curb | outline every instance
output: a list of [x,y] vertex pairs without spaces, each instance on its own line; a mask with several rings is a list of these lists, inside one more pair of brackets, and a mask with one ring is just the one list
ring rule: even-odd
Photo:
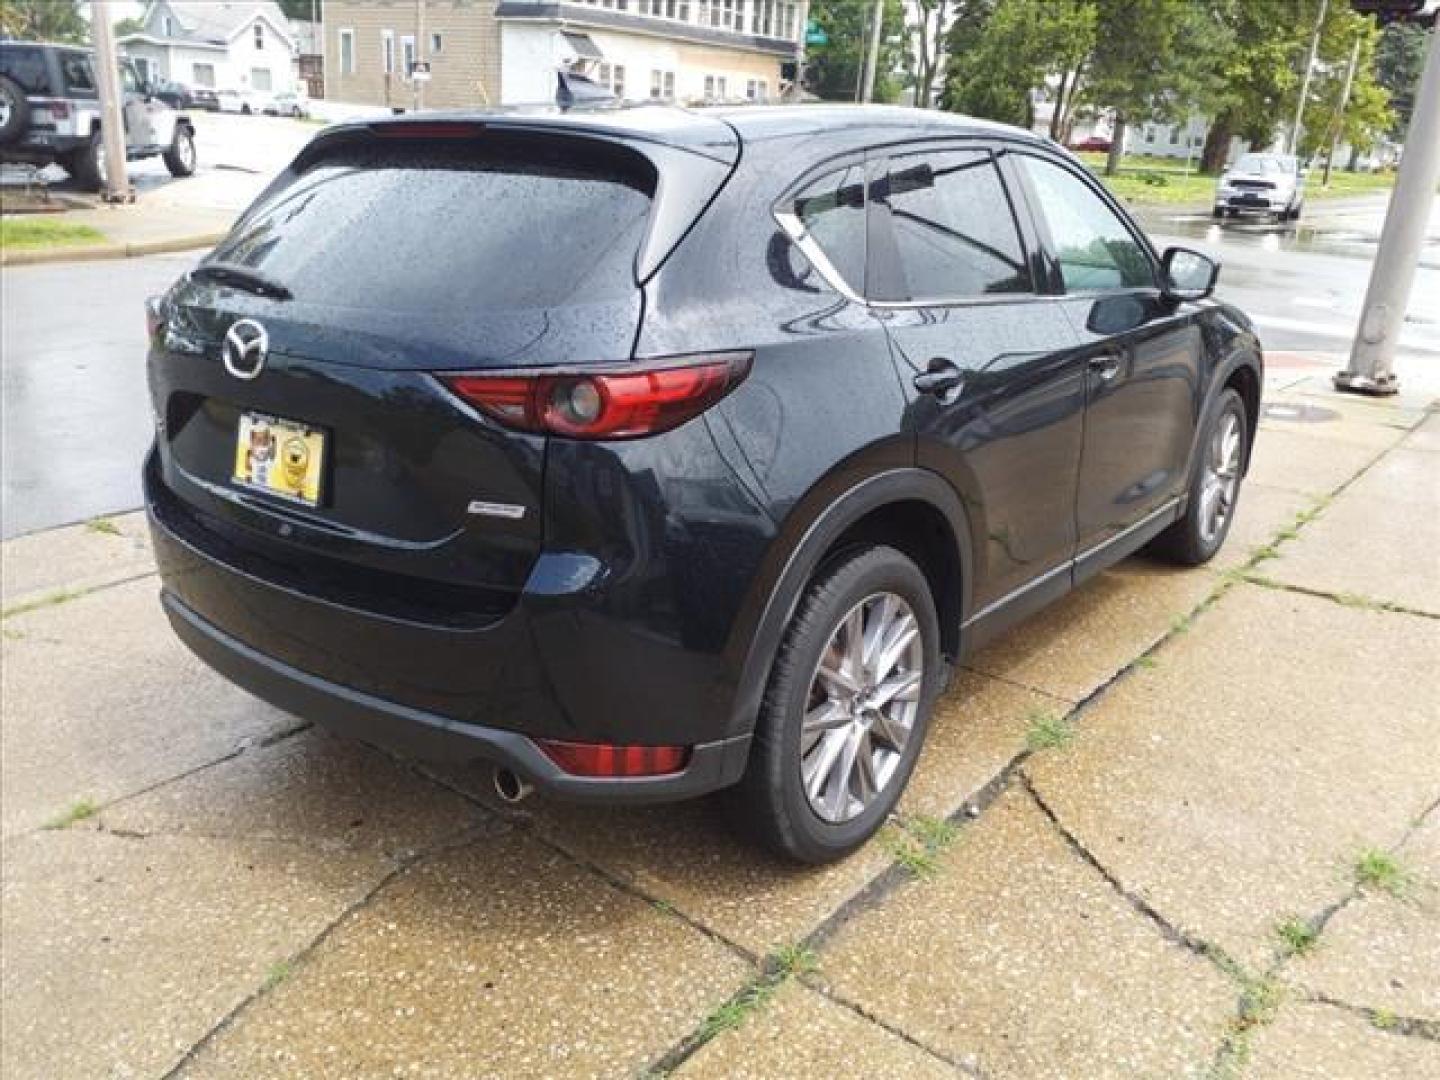
[[213,247],[228,235],[228,230],[159,240],[120,244],[62,246],[30,250],[0,250],[0,266],[17,266],[52,263],[109,260],[194,250]]

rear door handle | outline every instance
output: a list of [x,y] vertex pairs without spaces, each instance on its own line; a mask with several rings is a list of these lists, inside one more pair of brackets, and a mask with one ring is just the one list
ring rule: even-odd
[[914,376],[913,384],[919,392],[934,395],[943,402],[948,402],[953,400],[964,379],[964,373],[950,360],[940,357],[930,359],[927,371]]
[[1090,370],[1105,382],[1111,382],[1120,374],[1123,364],[1122,356],[1114,354],[1103,354],[1091,358],[1088,363]]

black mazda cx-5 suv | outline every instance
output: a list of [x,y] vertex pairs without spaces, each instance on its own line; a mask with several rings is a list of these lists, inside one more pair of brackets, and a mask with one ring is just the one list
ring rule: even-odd
[[934,702],[965,652],[1143,545],[1188,565],[1209,559],[1225,539],[1248,460],[1262,381],[1260,347],[1245,316],[1211,298],[1217,265],[1178,247],[1160,257],[1123,209],[1063,149],[1020,130],[930,111],[847,107],[760,107],[699,111],[644,107],[584,113],[425,114],[327,128],[268,188],[215,251],[149,307],[150,379],[158,435],[144,475],[167,616],[188,647],[229,678],[292,713],[422,756],[488,760],[511,797],[534,787],[570,799],[660,801],[724,790],[737,819],[774,848],[807,862],[839,858],[872,834],[894,806],[919,756]]

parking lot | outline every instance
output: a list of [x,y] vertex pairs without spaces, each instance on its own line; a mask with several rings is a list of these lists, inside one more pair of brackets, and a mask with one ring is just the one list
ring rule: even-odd
[[1440,551],[1439,425],[1421,380],[1387,403],[1336,401],[1314,360],[1274,354],[1255,463],[1228,546],[1212,567],[1185,572],[1133,558],[972,659],[942,703],[916,776],[895,820],[854,858],[819,871],[777,864],[731,838],[709,803],[629,810],[496,803],[485,769],[410,762],[343,740],[260,704],[193,660],[164,626],[142,520],[132,513],[9,540],[3,546],[3,1057],[4,1076],[807,1075],[1422,1077],[1440,1073],[1440,563],[1398,562],[1402,551]]

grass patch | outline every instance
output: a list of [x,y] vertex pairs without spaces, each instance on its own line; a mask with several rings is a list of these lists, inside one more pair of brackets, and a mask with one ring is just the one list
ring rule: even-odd
[[773,970],[784,977],[797,976],[814,973],[818,968],[818,956],[813,950],[802,944],[796,943],[782,946],[773,953],[770,959]]
[[1386,1009],[1377,1009],[1371,1013],[1371,1022],[1373,1026],[1382,1031],[1390,1031],[1398,1027],[1398,1017],[1393,1011]]
[[714,1010],[703,1022],[698,1033],[698,1040],[701,1044],[708,1042],[724,1032],[740,1027],[750,1016],[762,1010],[776,992],[783,981],[783,976],[762,979],[752,984]]
[[1275,934],[1280,940],[1287,954],[1294,956],[1302,956],[1312,951],[1318,942],[1319,932],[1313,924],[1297,916],[1291,916],[1278,923],[1275,928]]
[[1411,876],[1404,866],[1390,853],[1377,849],[1366,849],[1356,860],[1353,870],[1355,881],[1360,887],[1382,891],[1396,897],[1402,897],[1411,885]]
[[111,519],[103,517],[98,517],[88,520],[85,526],[88,531],[100,534],[117,536],[121,535],[120,529]]
[[890,829],[880,835],[881,844],[896,863],[917,878],[928,878],[934,875],[939,868],[933,852],[928,850],[912,836],[900,829]]
[[1045,711],[1035,710],[1030,713],[1026,737],[1027,748],[1035,752],[1066,747],[1073,739],[1074,733],[1073,725],[1063,717]]
[[53,247],[78,246],[104,243],[107,239],[104,234],[90,226],[45,216],[0,217],[0,247],[9,250],[33,250]]
[[92,817],[98,812],[99,808],[97,804],[88,798],[81,798],[70,804],[65,810],[48,820],[42,827],[48,830],[61,830],[69,827],[74,824]]
[[[1219,177],[1197,173],[1199,154],[1190,160],[1188,176],[1184,159],[1127,154],[1121,161],[1118,174],[1110,177],[1104,176],[1107,154],[1086,152],[1078,155],[1114,195],[1127,202],[1157,204],[1212,203]],[[1307,178],[1306,200],[1348,197],[1387,192],[1394,186],[1394,173],[1350,173],[1339,170],[1333,171],[1329,188],[1321,185],[1322,174],[1318,169]]]
[[903,823],[906,830],[916,837],[928,851],[937,852],[953,843],[960,836],[960,827],[949,820],[922,815],[914,815],[905,819]]
[[14,616],[57,605],[79,597],[83,592],[66,590],[62,589],[38,598],[18,604],[0,611],[0,619],[5,619]]
[[292,973],[292,964],[287,960],[281,960],[269,965],[262,986],[262,992],[268,992],[287,980]]

